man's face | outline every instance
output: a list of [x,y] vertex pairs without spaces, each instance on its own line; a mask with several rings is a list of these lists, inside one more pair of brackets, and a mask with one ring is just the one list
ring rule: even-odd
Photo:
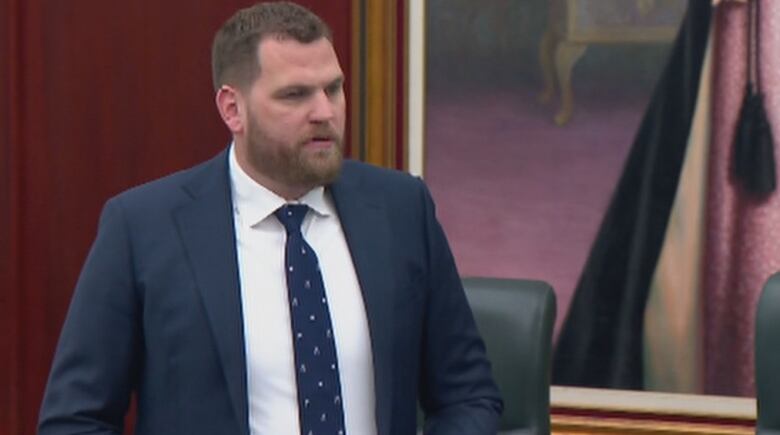
[[288,198],[300,196],[312,188],[329,183],[335,179],[341,167],[346,104],[343,89],[343,73],[332,45],[325,37],[305,45],[294,40],[269,37],[259,43],[260,74],[245,94],[246,114],[244,140],[236,139],[236,151],[243,168],[260,183]]

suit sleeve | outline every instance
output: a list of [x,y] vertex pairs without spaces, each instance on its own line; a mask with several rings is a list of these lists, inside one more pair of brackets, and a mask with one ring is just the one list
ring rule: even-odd
[[121,434],[130,398],[137,376],[140,349],[139,304],[134,284],[132,258],[128,231],[118,203],[114,200],[107,203],[102,212],[97,236],[80,275],[57,346],[39,417],[39,435],[58,435],[82,433],[99,434]]
[[452,255],[442,228],[436,218],[433,202],[426,187],[422,184],[427,239],[428,297],[426,308],[423,363],[420,392],[421,404],[425,417],[424,434],[429,435],[482,435],[495,434],[498,428],[498,420],[503,407],[499,392],[493,380],[484,344],[479,335]]

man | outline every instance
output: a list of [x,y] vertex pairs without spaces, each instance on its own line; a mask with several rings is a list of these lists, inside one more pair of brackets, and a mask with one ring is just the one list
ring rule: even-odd
[[212,56],[217,109],[234,139],[230,147],[213,159],[193,168],[133,189],[108,201],[102,213],[98,234],[78,282],[57,349],[42,408],[40,434],[121,433],[131,394],[137,398],[137,434],[414,435],[418,399],[426,417],[425,433],[474,435],[495,433],[502,406],[451,255],[427,189],[417,178],[351,161],[342,162],[345,103],[343,77],[326,24],[308,10],[289,2],[260,4],[237,12],[216,34]]

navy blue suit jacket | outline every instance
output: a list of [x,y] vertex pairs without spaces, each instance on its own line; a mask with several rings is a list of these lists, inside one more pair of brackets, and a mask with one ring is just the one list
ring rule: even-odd
[[[249,434],[245,354],[231,194],[226,151],[215,158],[196,167],[129,190],[107,202],[101,216],[98,233],[78,281],[57,348],[40,415],[40,434],[120,434],[131,394],[137,395],[137,434]],[[357,273],[368,318],[374,364],[377,426],[379,435],[415,434],[417,398],[426,414],[426,433],[475,435],[495,433],[502,404],[444,235],[437,221],[429,193],[419,178],[346,160],[340,178],[330,186]]]

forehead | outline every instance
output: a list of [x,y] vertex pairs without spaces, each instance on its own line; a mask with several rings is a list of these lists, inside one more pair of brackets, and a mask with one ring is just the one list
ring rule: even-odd
[[327,38],[321,38],[309,43],[302,43],[292,39],[281,39],[270,37],[262,40],[258,47],[258,57],[260,64],[260,72],[259,81],[276,86],[283,86],[289,84],[307,84],[312,85],[325,84],[341,77],[342,73],[333,45]]

